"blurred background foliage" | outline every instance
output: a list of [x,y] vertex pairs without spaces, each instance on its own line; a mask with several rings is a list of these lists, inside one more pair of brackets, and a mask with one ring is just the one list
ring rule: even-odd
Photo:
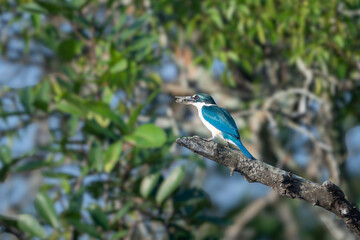
[[0,2],[0,118],[0,239],[356,239],[346,227],[330,213],[297,200],[282,199],[264,186],[246,183],[239,175],[229,178],[229,171],[173,145],[176,137],[190,135],[208,136],[208,131],[201,125],[194,108],[174,105],[173,96],[206,92],[213,95],[218,104],[228,109],[235,118],[244,142],[257,158],[317,182],[329,179],[342,187],[353,203],[360,203],[360,150],[359,104],[360,100],[360,0],[320,0],[314,1],[266,0],[193,1],[145,0],[10,0]]

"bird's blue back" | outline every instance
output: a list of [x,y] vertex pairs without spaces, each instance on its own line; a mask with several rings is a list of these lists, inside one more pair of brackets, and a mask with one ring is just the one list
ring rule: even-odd
[[216,128],[222,132],[224,138],[230,140],[237,145],[246,157],[251,159],[255,159],[245,147],[242,143],[240,139],[240,136],[235,122],[231,115],[230,116],[229,112],[222,108],[216,105],[212,105],[206,106],[206,105],[202,107],[201,111],[204,119],[207,121]]
[[224,132],[233,136],[236,138],[240,138],[236,124],[234,120],[230,114],[224,109],[216,105],[212,105],[208,106],[204,105],[201,110],[204,118],[204,119],[214,126],[216,128],[223,132]]

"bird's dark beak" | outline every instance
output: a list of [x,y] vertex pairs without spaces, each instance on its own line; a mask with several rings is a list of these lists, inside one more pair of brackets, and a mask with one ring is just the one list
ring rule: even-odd
[[195,102],[194,98],[191,96],[175,96],[175,102],[178,103],[186,104],[190,104],[194,102]]

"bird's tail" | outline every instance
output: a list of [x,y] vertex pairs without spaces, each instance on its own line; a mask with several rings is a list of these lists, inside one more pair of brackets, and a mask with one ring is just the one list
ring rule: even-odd
[[255,160],[255,159],[245,147],[242,143],[240,139],[238,138],[233,137],[233,136],[226,134],[227,135],[226,138],[235,144],[242,152],[247,158]]

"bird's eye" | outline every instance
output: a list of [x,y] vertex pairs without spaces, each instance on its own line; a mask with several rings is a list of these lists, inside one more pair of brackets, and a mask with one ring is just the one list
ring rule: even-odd
[[199,98],[198,94],[197,96],[196,94],[194,97],[195,100],[198,100]]

